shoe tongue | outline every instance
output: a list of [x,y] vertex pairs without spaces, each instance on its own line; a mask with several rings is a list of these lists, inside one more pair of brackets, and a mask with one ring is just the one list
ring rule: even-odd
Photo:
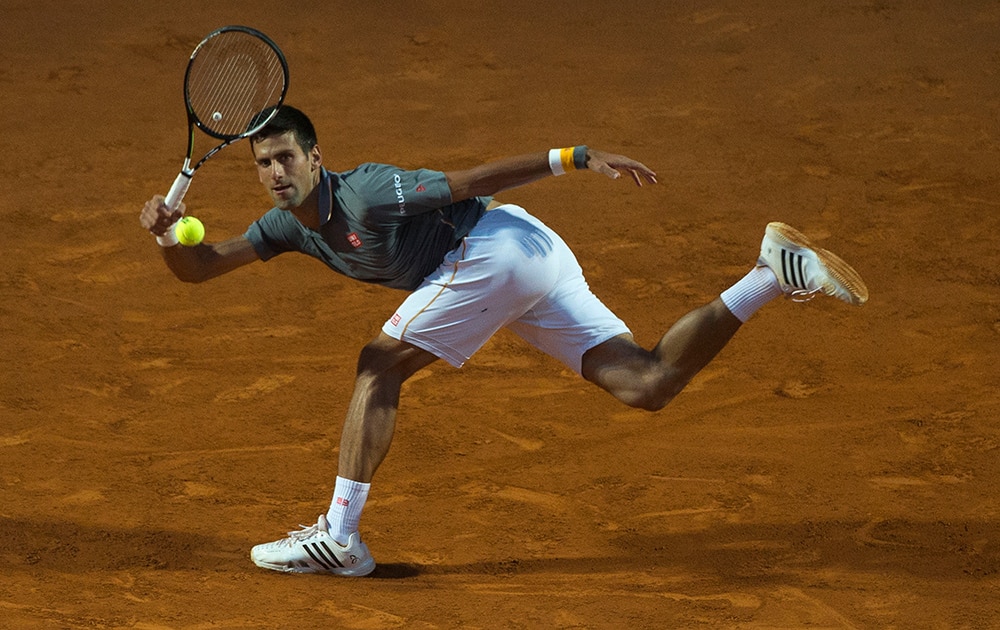
[[325,515],[321,514],[318,519],[317,526],[321,531],[329,532],[329,524]]

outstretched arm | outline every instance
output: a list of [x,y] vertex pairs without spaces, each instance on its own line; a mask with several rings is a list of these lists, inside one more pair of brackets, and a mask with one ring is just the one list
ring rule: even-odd
[[[248,240],[241,235],[218,243],[209,244],[203,243],[190,248],[177,244],[160,248],[164,261],[177,278],[185,282],[196,283],[205,281],[231,271],[259,259],[258,255]],[[186,211],[183,202],[175,211],[170,211],[165,205],[163,196],[158,195],[146,202],[140,215],[140,224],[156,236],[163,236]]]
[[[549,152],[536,153],[506,158],[464,170],[445,172],[452,193],[452,197],[455,202],[477,196],[490,196],[502,191],[528,184],[556,173],[551,164]],[[585,169],[616,179],[624,172],[629,173],[637,185],[642,186],[644,182],[656,183],[656,174],[643,164],[625,156],[587,148],[585,155]]]

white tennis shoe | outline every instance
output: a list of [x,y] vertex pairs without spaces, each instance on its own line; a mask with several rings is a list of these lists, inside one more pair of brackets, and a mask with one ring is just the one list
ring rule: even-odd
[[794,301],[809,301],[819,293],[838,298],[847,303],[860,306],[869,299],[868,289],[861,277],[853,268],[832,252],[813,246],[803,234],[784,223],[772,222],[766,228],[758,264],[769,267],[775,274],[784,293]]
[[253,562],[262,568],[291,573],[328,573],[337,575],[361,577],[370,573],[375,569],[376,564],[367,547],[360,539],[359,532],[352,533],[346,546],[338,544],[329,533],[329,527],[325,515],[320,515],[316,524],[289,533],[287,538],[253,547],[250,554]]

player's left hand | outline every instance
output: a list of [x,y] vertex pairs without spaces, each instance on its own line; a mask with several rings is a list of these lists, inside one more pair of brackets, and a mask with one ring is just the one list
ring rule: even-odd
[[636,184],[641,187],[645,182],[657,184],[656,173],[643,164],[623,155],[613,154],[594,149],[588,149],[587,156],[587,169],[604,174],[613,179],[619,178],[623,172],[630,174]]

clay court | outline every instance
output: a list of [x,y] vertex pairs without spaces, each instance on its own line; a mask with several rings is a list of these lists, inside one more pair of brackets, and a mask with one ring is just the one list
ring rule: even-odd
[[[5,0],[2,5],[3,190],[0,194],[0,344],[0,627],[13,629],[418,628],[1000,628],[1000,183],[1000,36],[1000,5],[995,0],[598,2],[460,1],[280,3],[258,1],[159,3]],[[349,281],[309,258],[288,254],[198,286],[175,281],[137,219],[143,201],[168,189],[183,161],[186,126],[181,88],[187,56],[208,31],[233,22],[260,28],[282,46],[292,71],[288,100],[314,117],[328,168],[343,171],[367,160],[443,170],[575,143],[623,153],[655,168],[661,184],[641,188],[582,172],[500,194],[542,218],[571,243],[594,289],[649,348],[681,314],[714,298],[754,264],[766,222],[789,222],[853,264],[870,285],[871,302],[859,309],[828,298],[801,305],[780,300],[764,308],[673,404],[656,414],[629,409],[504,331],[460,371],[439,362],[406,384],[393,449],[376,477],[361,529],[379,565],[373,576],[356,580],[270,573],[249,562],[249,548],[316,520],[332,493],[340,425],[348,405],[357,355],[405,294]],[[199,171],[185,202],[216,241],[241,233],[270,206],[243,143],[225,150]]]

